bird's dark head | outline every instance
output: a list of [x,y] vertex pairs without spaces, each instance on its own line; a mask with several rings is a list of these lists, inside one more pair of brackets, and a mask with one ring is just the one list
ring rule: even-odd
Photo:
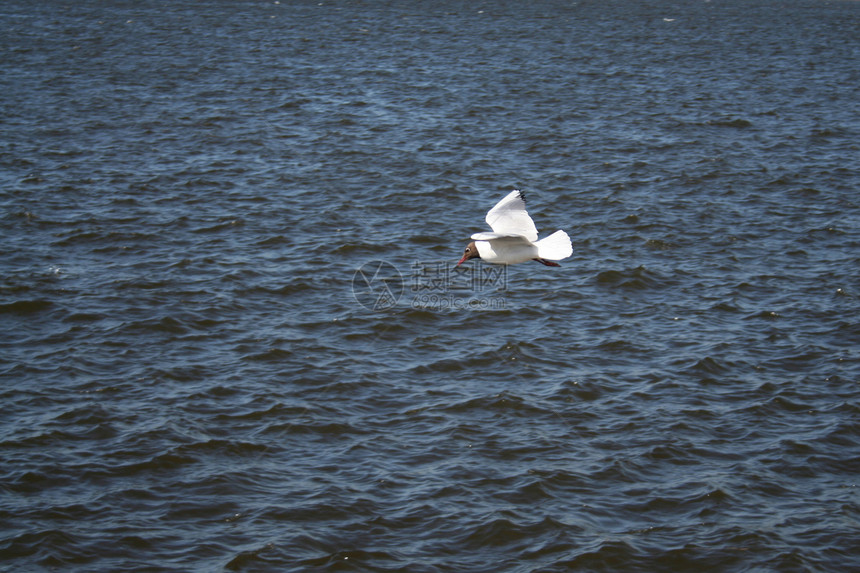
[[469,243],[465,249],[463,256],[458,263],[457,266],[460,266],[464,262],[471,259],[476,258],[481,258],[479,253],[475,241]]

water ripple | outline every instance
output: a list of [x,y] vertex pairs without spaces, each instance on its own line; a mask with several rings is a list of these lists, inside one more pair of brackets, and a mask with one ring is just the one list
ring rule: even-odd
[[[34,5],[13,0],[0,9],[0,95],[5,127],[0,149],[0,303],[1,451],[0,552],[14,570],[545,571],[856,570],[858,447],[858,172],[848,159],[857,155],[857,3],[757,2],[639,5],[617,12],[600,4],[440,5],[431,11],[394,6],[323,3],[194,4]],[[556,270],[526,263],[503,271],[472,261],[452,270],[470,235],[484,228],[484,211],[513,187],[527,190],[530,212],[542,234],[563,227],[573,238],[574,254]],[[377,309],[379,282],[356,283],[356,270],[385,260],[390,297]]]

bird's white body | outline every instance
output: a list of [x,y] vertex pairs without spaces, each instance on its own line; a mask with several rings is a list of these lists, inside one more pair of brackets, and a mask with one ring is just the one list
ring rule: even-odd
[[498,203],[487,213],[486,220],[493,232],[477,233],[471,236],[480,258],[490,263],[503,264],[514,264],[536,259],[541,262],[559,260],[569,257],[572,253],[572,245],[569,237],[562,229],[540,240],[535,225],[525,208],[525,202],[522,194],[518,189],[510,193]]
[[[514,264],[538,258],[538,250],[537,246],[527,241],[522,240],[518,237],[499,237],[488,240],[476,240],[475,244],[482,259],[487,262],[499,264]],[[473,240],[477,236],[472,235]]]

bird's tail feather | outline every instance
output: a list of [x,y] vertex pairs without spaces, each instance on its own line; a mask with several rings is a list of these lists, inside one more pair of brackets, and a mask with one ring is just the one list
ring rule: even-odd
[[538,256],[543,259],[556,260],[564,259],[572,255],[572,246],[571,241],[567,233],[562,230],[559,230],[554,233],[540,240],[535,243],[538,248]]

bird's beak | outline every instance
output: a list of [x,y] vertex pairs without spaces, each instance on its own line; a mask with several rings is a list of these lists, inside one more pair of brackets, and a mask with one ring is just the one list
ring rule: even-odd
[[460,260],[456,266],[455,268],[458,267],[464,262],[468,259],[468,255],[464,255]]

